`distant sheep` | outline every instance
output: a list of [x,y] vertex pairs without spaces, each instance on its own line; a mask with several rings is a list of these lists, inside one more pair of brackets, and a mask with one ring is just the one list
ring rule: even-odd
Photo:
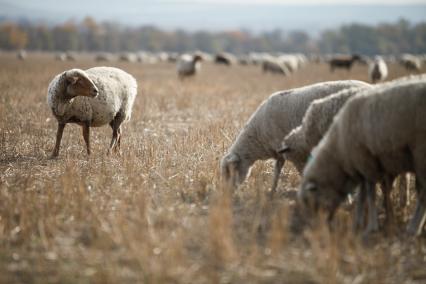
[[426,122],[424,114],[426,110],[426,80],[414,80],[405,82],[398,82],[367,90],[349,100],[339,113],[325,136],[314,150],[313,157],[304,170],[299,197],[305,216],[315,216],[314,212],[320,207],[328,211],[330,220],[339,205],[353,189],[358,184],[364,184],[367,193],[375,194],[374,183],[382,180],[388,176],[393,176],[410,171],[415,172],[418,195],[418,200],[415,213],[407,229],[412,234],[420,234],[426,219],[426,146]]
[[233,55],[232,54],[223,52],[216,55],[214,60],[215,62],[215,63],[229,66],[234,65],[237,61],[236,57]]
[[271,57],[267,58],[265,58],[262,64],[262,69],[264,73],[266,73],[281,74],[285,76],[290,75],[291,72],[290,71],[285,64],[281,62],[278,59]]
[[97,127],[108,124],[112,127],[113,134],[109,150],[115,150],[120,147],[121,135],[121,124],[130,119],[132,108],[137,92],[137,84],[135,79],[127,73],[119,69],[111,67],[95,67],[84,71],[80,69],[72,69],[64,72],[56,76],[49,85],[47,98],[48,104],[58,122],[58,126],[55,147],[51,156],[58,157],[63,131],[67,123],[76,123],[83,127],[83,135],[86,145],[87,152],[90,156],[90,127]]
[[19,50],[19,52],[17,54],[17,58],[20,60],[25,60],[27,57],[27,52],[24,50]]
[[405,54],[400,57],[400,62],[407,70],[408,71],[420,71],[421,69],[421,60],[417,56],[410,54]]
[[55,56],[55,60],[60,61],[66,61],[67,59],[67,57],[65,53],[57,53]]
[[66,59],[66,60],[71,61],[76,61],[77,59],[77,55],[73,52],[68,51],[65,55]]
[[109,53],[107,53],[103,52],[105,53],[100,53],[95,56],[95,61],[100,62],[109,62],[113,60],[113,56]]
[[332,72],[336,69],[338,68],[347,69],[348,71],[351,69],[354,62],[361,59],[361,57],[360,56],[355,54],[356,55],[348,56],[338,56],[332,57],[329,61],[330,69]]
[[369,77],[371,82],[374,83],[385,80],[387,78],[388,74],[388,69],[387,65],[383,59],[382,57],[378,56],[377,55],[373,61],[369,63]]
[[177,64],[177,73],[180,79],[194,75],[200,70],[202,57],[199,54],[193,55],[188,54],[184,54],[179,57]]
[[278,152],[282,140],[290,131],[301,123],[306,110],[312,101],[316,99],[322,98],[347,88],[367,85],[364,82],[352,80],[344,81],[324,82],[276,93],[272,95],[259,106],[257,110],[253,113],[236,140],[222,159],[221,164],[221,172],[223,180],[235,187],[241,184],[245,179],[249,172],[250,167],[258,160],[264,160],[272,158],[276,160],[272,188],[272,192],[276,189],[280,173],[285,161],[282,156]]
[[137,56],[135,54],[128,52],[124,53],[123,53],[119,55],[119,59],[120,61],[129,62],[136,62],[137,60]]

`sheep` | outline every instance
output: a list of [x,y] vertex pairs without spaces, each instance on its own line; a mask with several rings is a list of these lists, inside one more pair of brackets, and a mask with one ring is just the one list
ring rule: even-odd
[[65,58],[66,60],[71,61],[76,61],[77,59],[77,57],[75,53],[73,52],[68,51],[67,53],[66,51]]
[[411,54],[403,54],[400,59],[400,63],[408,70],[406,71],[420,71],[421,67],[421,61],[418,57]]
[[376,83],[378,81],[382,81],[386,79],[388,74],[388,70],[387,65],[381,56],[376,56],[374,60],[369,65],[369,77],[372,83]]
[[251,167],[256,160],[264,160],[272,158],[276,160],[271,192],[275,191],[277,186],[280,173],[285,161],[278,151],[282,139],[294,128],[300,124],[306,110],[312,101],[319,98],[325,97],[342,89],[358,86],[363,86],[368,84],[363,82],[354,80],[348,80],[346,81],[337,81],[323,82],[303,87],[275,93],[265,100],[252,115],[230,148],[221,161],[221,174],[224,181],[233,187],[239,186],[245,179],[248,174]]
[[[330,96],[313,101],[306,112],[301,125],[291,131],[284,139],[282,143],[282,147],[278,152],[283,155],[283,158],[293,163],[299,173],[302,173],[306,163],[309,159],[310,152],[319,142],[327,131],[332,122],[334,117],[347,101],[364,89],[371,89],[372,85],[361,86],[342,90]],[[362,225],[363,220],[361,207],[365,202],[369,207],[369,226],[365,233],[376,230],[376,224],[373,220],[377,218],[376,211],[373,200],[369,200],[370,195],[367,196],[361,187],[358,196],[357,208],[355,218],[354,229],[359,229]],[[386,210],[386,216],[390,218],[391,214],[390,207],[389,190],[384,187],[384,203]]]
[[27,52],[24,50],[19,50],[17,54],[17,58],[20,60],[25,60],[27,57]]
[[301,125],[295,128],[283,139],[279,153],[282,154],[284,159],[293,163],[299,173],[302,173],[305,165],[313,148],[317,145],[324,135],[333,121],[334,117],[345,103],[349,99],[364,89],[369,89],[373,87],[368,84],[363,85],[341,90],[336,93],[326,97],[318,99],[312,102],[306,111]]
[[113,56],[109,53],[103,52],[104,53],[100,53],[95,56],[95,61],[100,62],[108,62],[113,60]]
[[406,172],[414,172],[416,176],[418,199],[415,213],[406,230],[411,234],[420,234],[426,219],[426,135],[426,121],[423,115],[426,111],[426,79],[402,81],[363,91],[348,101],[336,117],[325,136],[313,151],[313,157],[304,169],[300,190],[298,194],[299,205],[304,210],[304,216],[312,216],[320,208],[325,209],[328,214],[328,219],[331,220],[338,206],[357,184],[363,184],[367,193],[374,195],[374,183],[382,180],[388,176],[394,176]]
[[271,72],[269,73],[281,74],[285,76],[289,75],[291,73],[284,63],[283,63],[272,57],[267,57],[269,58],[265,58],[262,64],[262,69],[264,73]]
[[59,53],[55,54],[55,60],[60,61],[66,61],[67,59],[67,55],[64,53]]
[[126,52],[119,55],[119,60],[122,61],[126,62],[130,62],[132,63],[137,61],[137,56],[135,54],[128,52]]
[[179,57],[179,59],[177,63],[177,72],[180,79],[191,76],[195,75],[200,70],[201,66],[202,57],[198,54],[194,55],[184,54]]
[[282,55],[278,57],[278,61],[285,65],[288,69],[290,72],[294,72],[298,69],[301,64],[298,57],[294,55],[288,54],[284,55]]
[[121,135],[121,124],[126,121],[130,120],[132,107],[137,93],[137,82],[131,75],[119,69],[111,67],[95,67],[87,70],[75,69],[71,69],[59,74],[53,79],[49,85],[47,98],[48,104],[58,122],[58,124],[55,147],[51,156],[56,158],[59,154],[59,150],[64,128],[67,123],[76,123],[83,127],[83,136],[86,146],[87,154],[90,155],[90,127],[99,127],[106,124],[110,125],[113,131],[112,140],[108,151],[120,149]]
[[332,57],[329,61],[330,69],[332,73],[336,68],[344,68],[348,70],[349,71],[352,67],[353,63],[361,58],[359,55],[355,54],[351,56],[338,56]]
[[223,52],[223,53],[216,54],[215,59],[215,63],[224,65],[229,66],[234,65],[237,61],[236,57],[233,55],[232,54]]

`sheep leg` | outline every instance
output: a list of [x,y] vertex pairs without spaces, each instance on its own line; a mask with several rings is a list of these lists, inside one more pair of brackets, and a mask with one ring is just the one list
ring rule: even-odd
[[276,190],[278,183],[280,174],[285,162],[285,160],[281,158],[276,160],[274,170],[273,181],[271,191],[271,197],[276,191]]
[[392,207],[391,203],[390,194],[392,190],[393,181],[393,177],[386,177],[382,185],[383,203],[383,205],[385,209],[385,213],[386,215],[385,220],[386,226],[388,226],[392,224],[394,219],[394,216]]
[[66,124],[58,123],[58,125],[56,139],[55,147],[52,153],[52,157],[57,157],[59,154],[60,146],[63,133],[64,129]]
[[113,131],[112,139],[111,142],[110,147],[108,151],[108,155],[112,149],[113,150],[116,152],[117,146],[117,144],[121,144],[121,131],[120,126],[121,128],[121,123],[123,122],[124,118],[121,114],[120,111],[115,117],[113,121],[111,121],[110,125]]
[[359,191],[357,196],[357,200],[355,206],[355,212],[353,228],[354,231],[358,231],[362,228],[364,227],[365,217],[365,212],[366,196],[367,196],[365,188],[363,184],[359,187]]
[[408,233],[411,235],[419,236],[421,233],[426,220],[426,193],[423,186],[422,186],[418,180],[419,180],[416,175],[416,187],[418,195],[416,207],[414,215],[411,220],[407,228]]
[[376,195],[375,186],[373,183],[369,182],[365,182],[365,187],[367,199],[368,213],[368,224],[364,234],[367,235],[372,232],[374,232],[378,231],[378,220],[377,207],[375,203]]
[[120,126],[117,131],[118,136],[117,143],[118,150],[121,150],[121,126]]
[[108,152],[108,155],[113,149],[115,150],[118,138],[118,132],[116,128],[114,126],[113,129],[113,133],[112,138]]
[[86,123],[82,125],[82,128],[83,136],[86,146],[87,154],[89,155],[91,154],[90,145],[90,127],[88,123]]

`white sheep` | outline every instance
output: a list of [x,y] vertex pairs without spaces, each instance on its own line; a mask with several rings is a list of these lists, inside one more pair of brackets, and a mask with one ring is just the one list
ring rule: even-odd
[[302,173],[306,163],[312,150],[324,136],[332,122],[334,117],[346,102],[348,100],[362,90],[373,88],[368,83],[362,86],[358,86],[341,90],[336,93],[326,97],[313,101],[307,109],[302,121],[302,124],[294,129],[283,139],[281,148],[279,151],[285,159],[293,163],[297,170]]
[[177,69],[177,73],[180,79],[191,76],[195,75],[200,70],[201,66],[202,57],[201,56],[197,54],[193,55],[188,54],[184,54],[179,57],[176,67]]
[[82,126],[83,130],[83,135],[86,145],[87,152],[90,156],[90,127],[98,127],[107,124],[111,126],[113,133],[109,150],[120,148],[121,134],[121,124],[130,119],[132,108],[137,92],[137,82],[131,75],[119,69],[111,67],[96,67],[86,70],[72,69],[59,74],[53,79],[49,85],[47,98],[48,104],[58,122],[58,126],[55,147],[51,156],[55,157],[59,155],[59,150],[64,128],[67,123],[76,123]]
[[263,60],[262,67],[263,72],[265,73],[269,72],[275,74],[281,74],[285,76],[289,75],[291,73],[287,66],[276,58],[270,57],[268,57]]
[[253,163],[258,160],[264,160],[272,158],[276,160],[272,186],[272,193],[276,189],[280,173],[285,161],[282,156],[278,152],[282,139],[294,128],[300,124],[307,108],[313,100],[327,96],[340,90],[356,86],[363,86],[368,84],[360,81],[352,80],[340,81],[323,82],[303,87],[275,93],[262,103],[252,115],[235,141],[221,161],[221,173],[224,181],[234,186],[240,185],[245,179]]
[[372,60],[369,64],[369,77],[372,83],[376,83],[376,82],[385,80],[387,78],[388,74],[388,69],[387,65],[381,56],[376,56],[373,61]]
[[17,58],[20,60],[25,60],[27,57],[27,52],[25,50],[21,49],[22,50],[19,50],[17,54]]
[[421,69],[421,61],[417,56],[410,54],[403,54],[400,59],[400,63],[409,71],[420,71]]
[[313,152],[313,157],[304,170],[301,187],[299,194],[299,200],[305,213],[311,216],[319,207],[328,211],[330,220],[339,205],[357,184],[364,184],[367,193],[375,195],[374,183],[382,180],[388,176],[395,176],[403,172],[415,172],[418,195],[418,200],[415,213],[408,227],[408,231],[413,234],[420,234],[426,218],[426,122],[424,114],[426,110],[426,79],[418,80],[399,81],[364,91],[348,101],[336,117],[329,130]]

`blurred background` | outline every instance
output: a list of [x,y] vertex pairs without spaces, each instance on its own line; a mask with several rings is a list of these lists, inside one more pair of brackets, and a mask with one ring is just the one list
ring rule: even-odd
[[381,54],[426,53],[426,0],[411,1],[403,0],[348,1],[326,0],[321,1],[305,0],[298,1],[286,0],[227,0],[169,0],[147,1],[128,0],[114,1],[90,0],[75,0],[68,2],[49,0],[44,1],[26,0],[0,0],[0,49],[5,50],[25,49],[31,51],[89,51],[124,52],[122,51],[179,52],[193,51],[246,53],[251,51],[266,52],[337,53],[359,53],[367,55]]

